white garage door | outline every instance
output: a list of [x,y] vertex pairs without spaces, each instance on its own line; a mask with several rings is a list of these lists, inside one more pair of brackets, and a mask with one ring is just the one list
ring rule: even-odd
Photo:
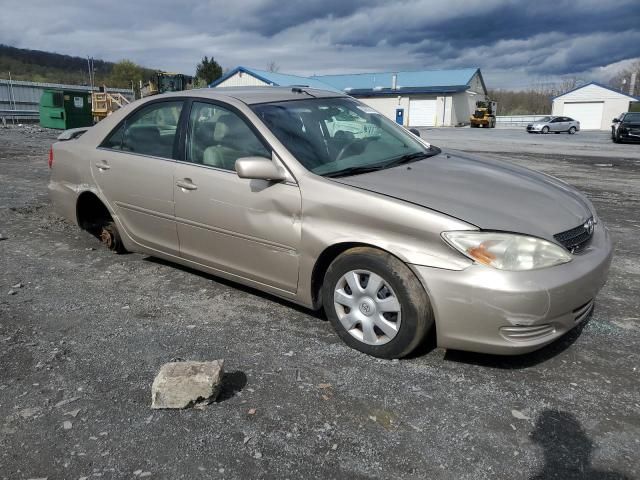
[[412,126],[435,126],[436,122],[436,99],[426,99],[417,100],[411,99],[409,106],[409,118],[408,123]]
[[600,129],[602,124],[603,110],[603,102],[581,102],[579,103],[565,103],[564,108],[563,115],[567,116],[579,121],[581,129]]

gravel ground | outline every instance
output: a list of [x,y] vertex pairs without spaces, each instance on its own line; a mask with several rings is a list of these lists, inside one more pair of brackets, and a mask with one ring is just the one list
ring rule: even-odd
[[[491,151],[486,137],[481,148],[495,156],[558,176],[578,186],[590,196],[615,239],[616,251],[609,282],[600,295],[594,314],[585,326],[537,353],[519,357],[499,357],[425,348],[417,356],[403,361],[385,361],[364,356],[344,346],[321,315],[220,279],[136,254],[116,256],[101,248],[97,241],[54,215],[47,199],[47,149],[55,134],[35,128],[0,129],[0,232],[6,239],[0,242],[0,479],[159,478],[173,479],[324,478],[464,479],[527,478],[640,478],[639,320],[640,262],[640,162],[637,147],[615,150],[602,133],[602,149],[595,140],[554,153],[532,144],[562,136],[537,137],[524,141],[517,132],[458,129],[427,130],[424,135],[439,146],[472,150],[486,132],[500,139]],[[151,411],[150,386],[162,363],[177,359],[202,360],[225,358],[227,373],[219,402],[201,410]],[[589,138],[585,132],[570,138],[574,144]],[[591,151],[610,152],[605,161]],[[590,156],[576,156],[585,149]]]

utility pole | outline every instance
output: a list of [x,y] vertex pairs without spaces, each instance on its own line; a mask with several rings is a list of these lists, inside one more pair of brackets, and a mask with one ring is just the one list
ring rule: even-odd
[[[12,109],[16,111],[15,93],[14,95],[13,87],[13,83],[11,75],[11,73],[9,70],[9,105],[11,106],[13,100],[13,104]],[[15,126],[16,120],[16,118],[14,114],[12,117],[12,121]]]
[[94,76],[93,67],[93,63],[92,58],[91,60],[89,56],[87,56],[87,60],[89,75],[90,91],[93,92],[94,88],[94,79],[93,74]]
[[637,78],[637,73],[635,70],[631,75],[629,89],[629,94],[630,96],[634,96],[635,86]]

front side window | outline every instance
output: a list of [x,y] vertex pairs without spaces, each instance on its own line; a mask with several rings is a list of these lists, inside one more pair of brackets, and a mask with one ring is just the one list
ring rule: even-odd
[[173,159],[174,145],[177,139],[177,128],[183,103],[181,100],[176,102],[167,102],[153,103],[132,114],[124,123],[103,142],[102,147],[129,152],[142,155],[148,155],[165,158]]
[[273,133],[304,166],[312,172],[321,175],[337,176],[372,169],[386,168],[399,161],[415,160],[439,153],[439,149],[433,147],[429,149],[412,135],[373,109],[355,100],[348,98],[317,98],[255,105],[252,108]]
[[245,122],[236,113],[214,104],[194,102],[191,109],[188,132],[186,160],[193,163],[219,168],[231,171],[235,170],[235,163],[238,158],[256,156],[271,158],[271,153],[262,143]]

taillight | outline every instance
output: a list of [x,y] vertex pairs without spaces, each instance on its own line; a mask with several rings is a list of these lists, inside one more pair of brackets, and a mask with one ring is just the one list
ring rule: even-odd
[[53,146],[51,146],[49,151],[48,164],[49,168],[52,168],[54,159],[53,148]]

